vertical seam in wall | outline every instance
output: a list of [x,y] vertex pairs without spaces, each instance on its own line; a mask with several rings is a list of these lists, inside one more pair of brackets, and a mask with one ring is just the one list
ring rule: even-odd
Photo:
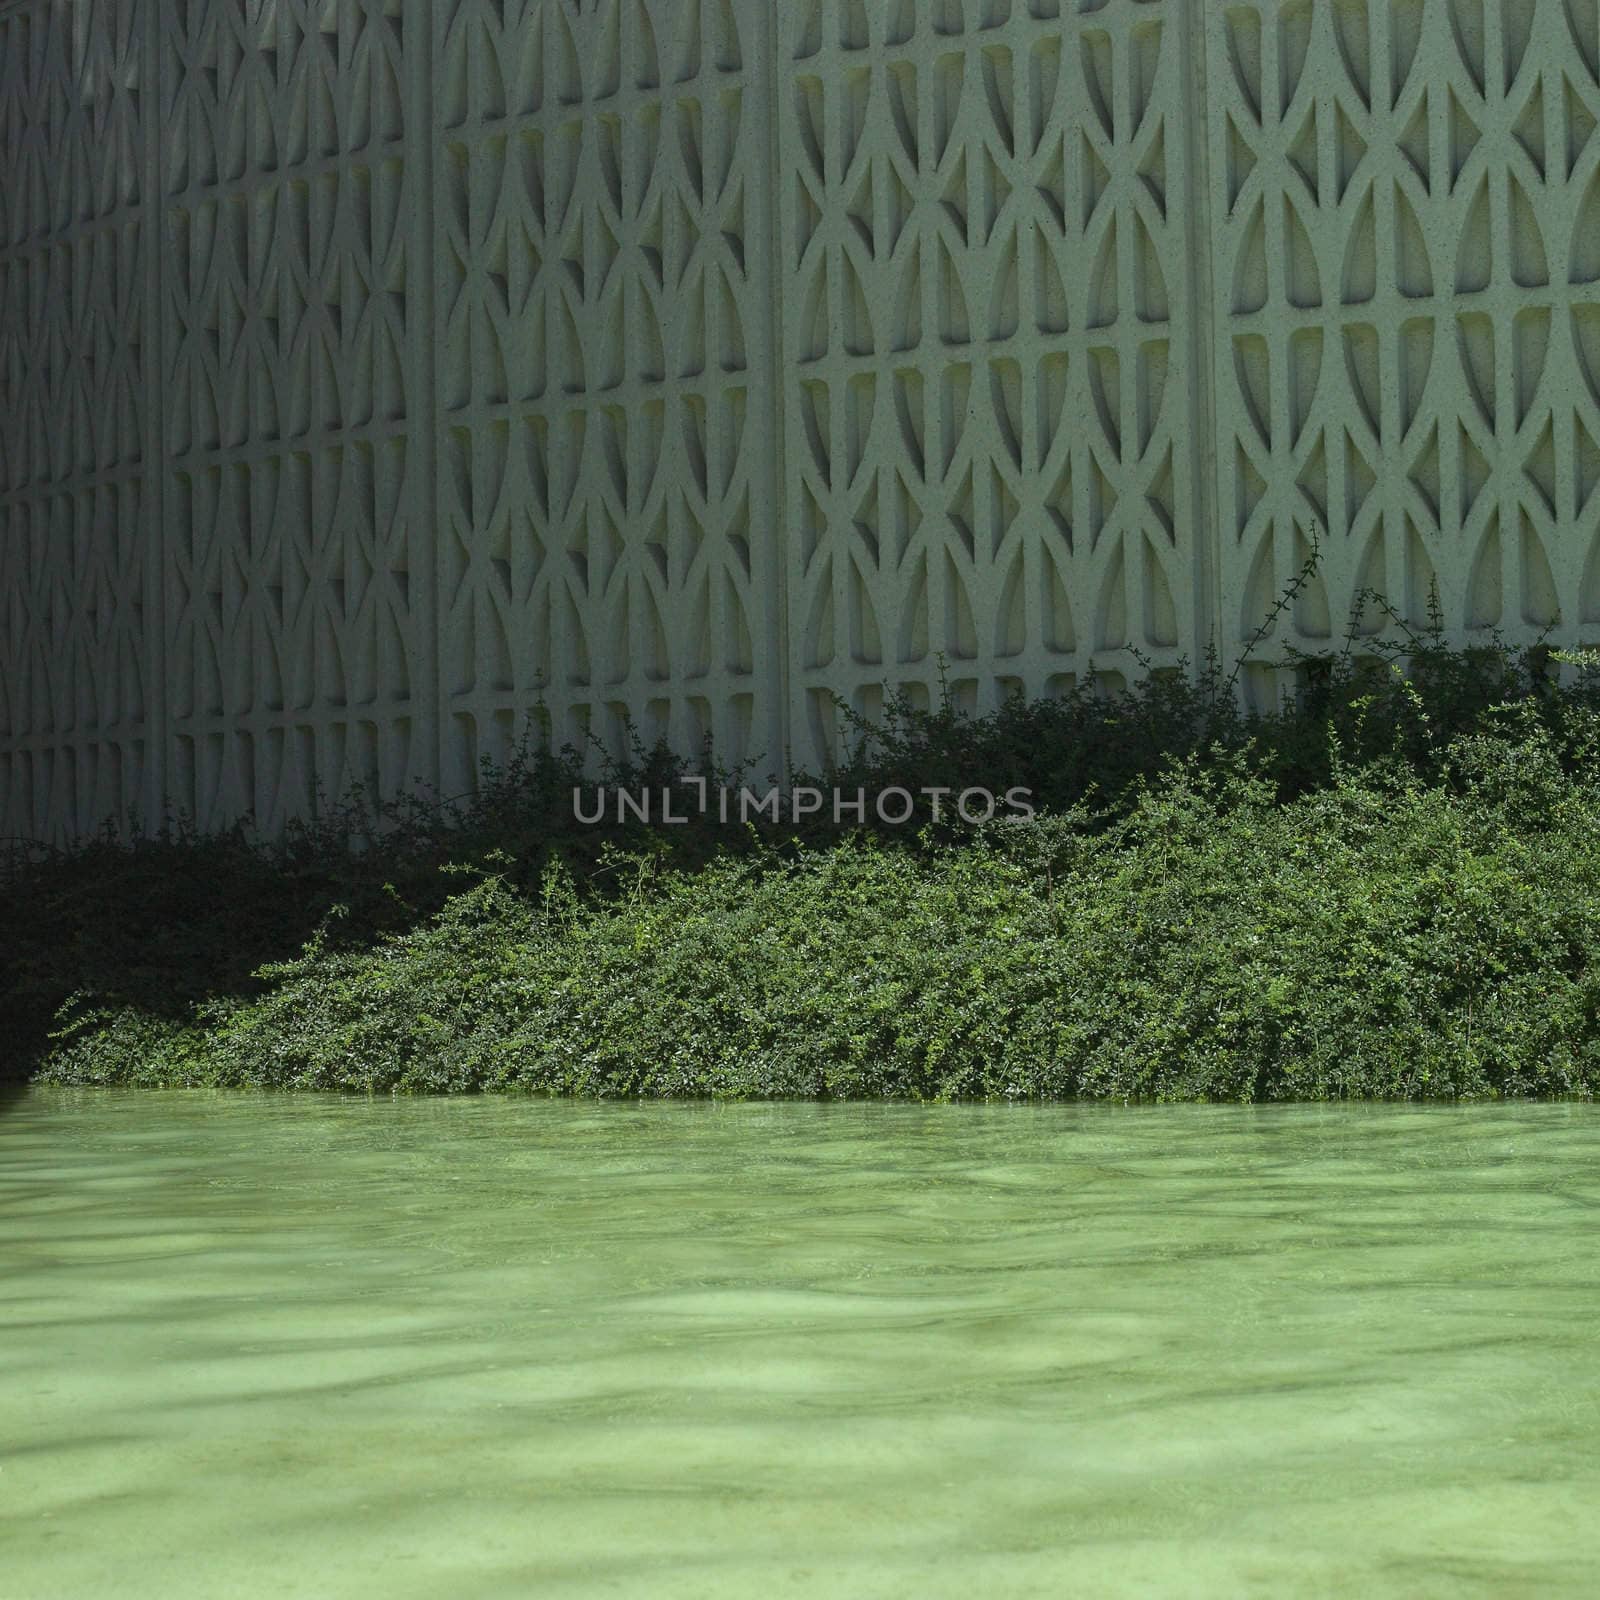
[[770,180],[766,188],[764,224],[768,233],[770,387],[769,408],[774,472],[773,525],[770,533],[775,572],[768,600],[776,619],[777,672],[769,675],[776,701],[780,765],[775,769],[782,780],[788,778],[795,725],[792,689],[787,472],[784,423],[787,370],[783,305],[783,208],[781,202],[781,6],[762,7],[765,35],[761,47],[768,74],[768,107],[767,152]]
[[414,260],[420,305],[408,304],[413,394],[408,401],[418,483],[415,519],[407,545],[407,560],[413,562],[412,631],[420,646],[413,695],[413,767],[421,756],[429,762],[428,771],[407,773],[402,782],[411,791],[419,778],[440,793],[445,780],[447,723],[442,661],[440,573],[444,557],[437,483],[438,421],[436,329],[440,324],[436,274],[435,194],[438,139],[434,116],[433,45],[433,0],[413,0],[405,15],[409,100],[420,151],[414,145],[406,160],[416,169]]
[[144,712],[146,764],[143,787],[146,826],[159,825],[169,801],[169,697],[166,598],[169,558],[165,492],[168,477],[165,318],[166,213],[161,159],[164,104],[159,0],[145,0],[140,9],[142,102],[145,109],[143,164],[145,221],[142,236],[145,331],[143,350],[146,412],[142,443],[145,455],[143,511],[146,684]]
[[1186,205],[1191,243],[1190,393],[1194,432],[1191,464],[1195,582],[1194,607],[1197,647],[1203,655],[1207,643],[1214,644],[1224,671],[1221,598],[1222,529],[1215,462],[1216,430],[1215,313],[1213,256],[1216,235],[1211,210],[1209,110],[1206,80],[1206,0],[1182,0],[1184,114],[1191,158],[1186,177]]

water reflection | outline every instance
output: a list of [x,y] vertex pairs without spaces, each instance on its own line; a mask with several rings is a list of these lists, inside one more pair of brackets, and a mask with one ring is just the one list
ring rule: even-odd
[[1599,1352],[1600,1110],[1566,1105],[1477,1108],[1020,1108],[605,1106],[496,1101],[381,1101],[36,1091],[0,1123],[0,1591],[10,1600],[105,1596],[459,1596],[1588,1595],[1600,1591]]

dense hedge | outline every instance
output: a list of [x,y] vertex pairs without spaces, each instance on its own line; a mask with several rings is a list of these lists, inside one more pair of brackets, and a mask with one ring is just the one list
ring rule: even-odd
[[1588,1092],[1600,1061],[1600,790],[1564,770],[1546,733],[1525,729],[1521,738],[1469,737],[1453,751],[1455,783],[1421,784],[1406,772],[1370,772],[1285,805],[1259,776],[1186,764],[1140,797],[1129,815],[1098,832],[1072,817],[999,825],[973,841],[917,853],[865,839],[665,871],[638,857],[629,893],[586,904],[569,874],[552,866],[535,898],[491,874],[454,896],[420,926],[363,948],[329,949],[324,939],[264,975],[264,995],[214,1001],[192,1020],[159,1019],[135,1007],[76,1003],[43,1071],[49,1080],[439,1091],[518,1088],[612,1095],[1336,1097]]
[[[58,1083],[205,1084],[405,1091],[516,1089],[610,1095],[1142,1097],[1254,1099],[1590,1093],[1600,1075],[1600,696],[1587,676],[1565,689],[1544,680],[1541,661],[1449,652],[1435,642],[1374,677],[1342,657],[1286,712],[1248,718],[1214,678],[1010,708],[983,720],[905,707],[847,767],[848,783],[1029,783],[1047,807],[1034,821],[870,832],[578,829],[570,819],[571,766],[536,754],[494,776],[467,808],[390,814],[387,842],[352,855],[355,811],[273,848],[169,831],[131,844],[110,840],[18,867],[8,884],[0,1004],[24,1070]],[[663,753],[639,751],[614,782],[673,776]]]

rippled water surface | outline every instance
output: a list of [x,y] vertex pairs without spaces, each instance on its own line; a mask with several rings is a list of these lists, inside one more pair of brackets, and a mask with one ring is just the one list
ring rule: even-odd
[[6,1600],[587,1596],[1528,1596],[1600,1595],[1600,1107],[1339,1109],[587,1106],[519,1101],[383,1101],[32,1091],[0,1110],[0,1594]]

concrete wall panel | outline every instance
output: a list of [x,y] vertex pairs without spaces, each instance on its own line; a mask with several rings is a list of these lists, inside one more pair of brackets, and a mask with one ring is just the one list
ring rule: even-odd
[[1384,609],[1360,598],[1374,589],[1411,625],[1425,624],[1434,602],[1452,636],[1529,642],[1550,624],[1563,631],[1600,619],[1596,535],[1600,522],[1600,216],[1596,5],[1556,0],[1303,0],[1297,4],[1231,4],[1206,10],[1214,396],[1223,636],[1234,645],[1252,635],[1316,541],[1324,564],[1274,634],[1309,650],[1385,625]]
[[1242,650],[1315,545],[1323,567],[1265,643],[1313,650],[1386,624],[1366,589],[1415,625],[1435,603],[1452,637],[1578,640],[1600,623],[1600,14],[1596,0],[249,0],[0,0],[0,835],[61,839],[131,805],[277,829],[355,782],[389,796],[421,783],[460,793],[542,716],[557,742],[664,737],[766,770],[825,761],[841,737],[832,696],[871,716],[898,690],[926,705],[944,683],[969,708]]
[[149,218],[148,38],[140,0],[74,7],[31,0],[0,10],[0,836],[46,837],[88,826],[153,798],[150,707],[159,697],[159,645],[151,606],[150,497],[156,446],[144,365],[153,333],[148,294],[153,256]]

